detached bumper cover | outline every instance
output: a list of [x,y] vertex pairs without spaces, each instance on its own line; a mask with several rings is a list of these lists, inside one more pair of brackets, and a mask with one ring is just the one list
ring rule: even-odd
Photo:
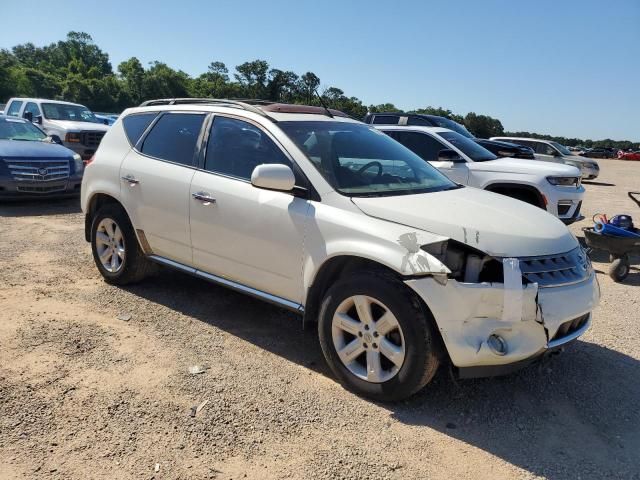
[[[545,288],[538,288],[537,284],[527,284],[522,286],[521,316],[515,321],[505,321],[503,313],[506,293],[503,284],[491,283],[470,284],[449,280],[444,286],[431,277],[409,280],[404,282],[425,301],[434,316],[453,365],[461,369],[470,367],[511,366],[515,369],[529,363],[548,350],[556,348],[579,337],[589,328],[591,318],[590,313],[599,304],[600,292],[594,272],[587,279],[576,284]],[[508,348],[504,355],[495,354],[486,342],[491,334],[500,335],[505,341]],[[573,330],[568,329],[567,322],[573,322],[580,318],[586,319]],[[567,334],[556,337],[559,331]]]

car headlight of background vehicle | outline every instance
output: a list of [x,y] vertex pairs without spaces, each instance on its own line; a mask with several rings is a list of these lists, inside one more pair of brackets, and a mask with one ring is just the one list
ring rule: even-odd
[[553,185],[560,186],[579,186],[580,181],[580,177],[568,177],[554,176],[546,177],[548,182]]
[[70,132],[66,134],[65,139],[66,142],[76,143],[80,143],[81,141],[81,137],[80,133]]
[[82,159],[80,155],[78,154],[74,154],[73,157],[74,162],[75,166],[75,170],[76,174],[80,173],[82,172],[84,168],[84,164]]

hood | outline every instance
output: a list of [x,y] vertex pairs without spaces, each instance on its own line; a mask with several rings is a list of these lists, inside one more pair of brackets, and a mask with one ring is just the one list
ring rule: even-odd
[[535,160],[519,159],[508,157],[493,160],[473,163],[473,169],[488,172],[506,172],[524,174],[534,174],[548,176],[558,176],[579,177],[581,174],[578,168],[570,165]]
[[578,242],[562,222],[542,209],[505,196],[472,188],[460,188],[453,190],[415,195],[387,197],[353,197],[352,201],[362,212],[370,216],[451,238],[494,256],[503,257],[520,257],[549,255],[567,252],[578,246]]
[[73,121],[61,120],[47,120],[49,126],[53,126],[64,130],[71,131],[100,131],[105,132],[109,130],[109,126],[102,124],[95,123],[91,122]]
[[49,159],[56,158],[72,158],[74,154],[73,151],[65,147],[54,143],[33,141],[0,140],[0,157],[9,158],[45,158]]

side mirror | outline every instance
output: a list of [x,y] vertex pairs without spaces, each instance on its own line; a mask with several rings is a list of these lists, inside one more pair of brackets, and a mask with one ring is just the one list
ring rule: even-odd
[[35,118],[35,122],[40,125],[42,125],[43,121],[43,119],[42,115],[37,115]]
[[279,191],[292,191],[295,185],[295,177],[293,171],[289,166],[280,164],[264,164],[256,167],[253,171],[251,177],[251,182],[254,187]]
[[465,161],[457,152],[451,149],[443,149],[438,152],[438,156],[437,161],[444,161],[456,163],[464,163]]
[[33,122],[33,116],[32,112],[26,112],[23,114],[23,118],[30,122]]
[[54,134],[49,136],[54,143],[61,145],[63,145],[63,143],[59,136]]

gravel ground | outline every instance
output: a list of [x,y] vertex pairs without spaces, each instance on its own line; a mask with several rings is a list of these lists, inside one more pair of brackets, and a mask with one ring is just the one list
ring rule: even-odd
[[[77,200],[0,205],[0,478],[72,479],[99,478],[333,479],[338,478],[377,479],[640,478],[640,270],[636,267],[623,285],[609,280],[605,255],[594,255],[603,297],[590,332],[549,362],[506,377],[455,382],[444,368],[424,391],[405,402],[390,405],[372,403],[341,389],[325,367],[315,332],[302,330],[298,317],[258,301],[165,269],[138,286],[122,289],[102,282],[83,237],[83,218]],[[628,189],[640,190],[640,163],[603,160],[601,178],[587,185],[584,214],[629,212],[640,219],[640,211],[625,196]],[[591,221],[584,221],[571,227],[576,234]],[[189,374],[190,366],[203,366],[204,373]]]

